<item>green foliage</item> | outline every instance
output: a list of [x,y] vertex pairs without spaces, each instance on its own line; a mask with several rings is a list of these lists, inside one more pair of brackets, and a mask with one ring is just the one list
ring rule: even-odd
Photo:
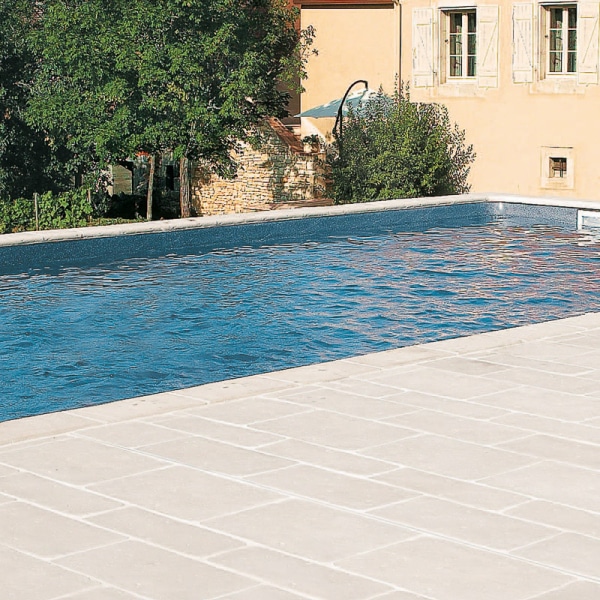
[[35,217],[33,200],[24,198],[17,198],[10,200],[4,200],[0,199],[0,233],[9,233],[25,231],[35,228]]
[[[88,198],[87,191],[83,189],[69,191],[56,195],[50,192],[38,196],[38,221],[40,230],[86,226],[95,215],[93,206]],[[0,233],[13,233],[32,230],[36,230],[35,205],[33,199],[23,198],[17,198],[12,200],[0,200]]]
[[128,157],[139,151],[155,153],[170,149],[176,158],[200,159],[225,173],[230,165],[230,151],[238,139],[245,139],[251,126],[266,116],[283,115],[288,97],[277,88],[280,77],[288,75],[292,64],[299,70],[304,63],[297,50],[303,38],[295,27],[296,11],[290,10],[285,0],[82,0],[43,0],[43,8],[34,37],[34,46],[40,58],[36,69],[28,112],[29,123],[44,131],[52,141],[65,144],[84,168],[89,161],[98,160],[102,163]]
[[30,43],[33,29],[32,7],[35,3],[25,0],[0,0],[0,95],[0,195],[7,197],[31,196],[35,192],[64,189],[68,182],[68,175],[61,163],[68,159],[64,149],[57,146],[51,146],[43,133],[36,130],[26,123],[25,114],[36,57]]
[[411,103],[407,87],[402,86],[392,99],[381,93],[359,111],[350,112],[343,120],[341,132],[337,131],[331,160],[333,195],[336,203],[351,203],[386,199],[459,194],[469,192],[468,174],[475,155],[472,146],[465,145],[465,134],[456,124],[452,125],[446,107],[433,103]]
[[93,214],[93,207],[87,196],[87,191],[81,187],[81,189],[68,191],[55,197],[50,191],[40,196],[38,201],[39,213],[39,225],[40,229],[53,229],[69,227],[81,227],[86,225]]

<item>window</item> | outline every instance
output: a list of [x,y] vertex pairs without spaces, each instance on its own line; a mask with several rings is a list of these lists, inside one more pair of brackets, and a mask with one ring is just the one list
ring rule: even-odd
[[568,74],[577,72],[577,6],[551,6],[546,8],[548,61],[547,74]]
[[499,5],[484,5],[456,8],[458,0],[439,0],[452,5],[438,8],[415,8],[412,12],[412,79],[413,87],[438,87],[441,94],[447,94],[453,96],[471,96],[485,89],[498,87],[499,13]]
[[476,35],[476,15],[475,11],[464,11],[459,12],[446,12],[448,37],[446,41],[448,45],[447,59],[448,77],[453,78],[475,77],[477,64],[476,57],[477,42]]
[[541,147],[541,188],[554,190],[575,189],[575,155],[573,147],[554,147]]
[[549,157],[550,165],[549,178],[567,178],[567,161],[566,157]]

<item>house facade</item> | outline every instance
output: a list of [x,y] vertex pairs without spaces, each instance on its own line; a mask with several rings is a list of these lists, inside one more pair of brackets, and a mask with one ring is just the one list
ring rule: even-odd
[[[467,141],[474,145],[477,157],[469,176],[473,191],[546,195],[600,200],[600,77],[599,22],[600,3],[596,1],[484,2],[477,0],[405,0],[401,2],[334,0],[296,0],[302,10],[302,26],[314,25],[319,55],[311,59],[302,110],[342,95],[348,84],[357,79],[367,79],[371,87],[392,91],[395,77],[410,83],[412,101],[439,102],[448,107],[451,119],[467,132]],[[310,120],[302,130],[314,128],[326,134],[331,122]]]

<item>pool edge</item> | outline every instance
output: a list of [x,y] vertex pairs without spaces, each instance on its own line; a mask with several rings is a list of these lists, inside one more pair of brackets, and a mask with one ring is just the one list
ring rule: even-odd
[[479,193],[474,194],[391,200],[320,207],[310,207],[202,217],[155,221],[114,225],[15,233],[0,235],[0,247],[40,244],[41,243],[115,237],[140,234],[149,234],[255,223],[294,220],[309,218],[400,210],[423,207],[470,203],[499,202],[561,207],[577,209],[600,210],[600,201],[567,199],[554,197],[533,197],[510,194]]

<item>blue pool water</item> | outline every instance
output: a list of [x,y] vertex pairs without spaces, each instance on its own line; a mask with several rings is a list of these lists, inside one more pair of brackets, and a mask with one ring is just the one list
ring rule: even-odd
[[430,341],[575,315],[600,310],[600,244],[588,235],[574,231],[574,210],[471,205],[414,211],[399,211],[219,228],[179,233],[137,236],[138,240],[99,240],[0,250],[0,378],[0,420],[98,403]]

